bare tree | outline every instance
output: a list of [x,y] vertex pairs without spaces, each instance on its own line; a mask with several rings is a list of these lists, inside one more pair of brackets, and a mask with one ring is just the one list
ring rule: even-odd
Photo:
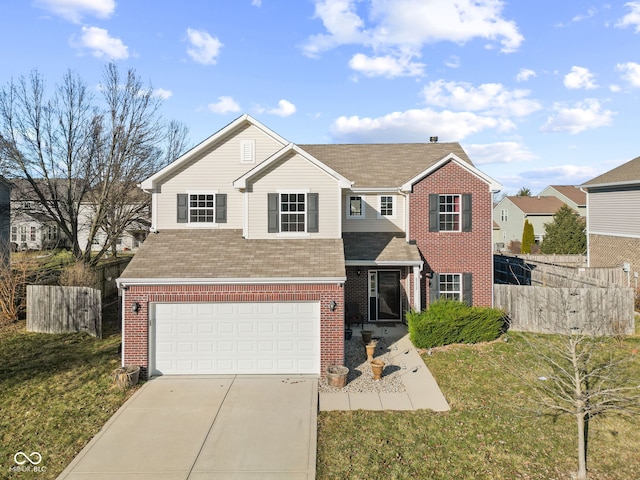
[[[94,263],[113,245],[131,223],[138,221],[141,213],[148,209],[148,200],[141,205],[138,197],[130,194],[139,182],[178,156],[185,148],[187,128],[176,122],[165,122],[160,115],[162,99],[154,94],[153,87],[144,85],[134,70],[129,70],[123,79],[114,63],[105,67],[103,79],[99,89],[103,102],[99,103],[94,96],[89,94],[85,84],[78,76],[68,72],[50,100],[46,100],[44,79],[36,72],[0,89],[0,156],[6,160],[5,168],[16,178],[25,179],[30,195],[37,199],[37,208],[57,223],[63,235],[68,239],[75,257],[86,263]],[[96,255],[92,255],[92,247],[100,236],[104,238]]]
[[[533,354],[535,379],[531,384],[537,395],[539,414],[555,416],[568,415],[573,416],[576,422],[578,470],[577,479],[587,479],[587,454],[589,423],[597,417],[609,414],[632,414],[640,412],[640,382],[630,374],[629,366],[633,358],[628,350],[619,348],[615,338],[619,325],[607,325],[602,314],[590,312],[589,321],[583,325],[566,327],[566,335],[525,335],[525,339]],[[567,324],[571,325],[572,310],[566,309]]]

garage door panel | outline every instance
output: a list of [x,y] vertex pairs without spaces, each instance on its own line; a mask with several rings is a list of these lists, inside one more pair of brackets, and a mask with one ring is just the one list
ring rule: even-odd
[[288,373],[319,373],[319,324],[320,310],[318,302],[294,302],[286,303],[264,302],[245,303],[171,304],[155,304],[154,332],[155,352],[155,365],[154,374],[168,374],[263,373],[267,374]]

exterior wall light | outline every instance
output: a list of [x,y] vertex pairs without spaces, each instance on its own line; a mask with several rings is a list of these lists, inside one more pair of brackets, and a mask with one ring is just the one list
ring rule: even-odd
[[329,307],[332,312],[334,312],[336,310],[337,304],[335,300],[332,300],[330,303]]
[[132,312],[138,314],[141,308],[141,307],[140,303],[136,302],[133,302],[131,308]]

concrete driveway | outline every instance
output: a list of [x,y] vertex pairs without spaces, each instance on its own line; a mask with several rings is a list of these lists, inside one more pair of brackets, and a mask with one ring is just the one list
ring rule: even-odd
[[58,479],[73,480],[158,479],[162,480],[245,479],[263,479],[306,480],[315,478],[318,379],[312,376],[174,376],[155,378],[148,382],[110,419],[105,426],[61,474]]

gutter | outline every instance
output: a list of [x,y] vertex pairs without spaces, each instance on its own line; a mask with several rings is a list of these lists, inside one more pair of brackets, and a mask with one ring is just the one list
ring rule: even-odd
[[131,286],[154,286],[177,285],[248,285],[271,284],[342,284],[346,281],[346,277],[324,277],[320,278],[300,277],[271,277],[249,278],[120,278],[115,281],[119,289],[125,289]]

